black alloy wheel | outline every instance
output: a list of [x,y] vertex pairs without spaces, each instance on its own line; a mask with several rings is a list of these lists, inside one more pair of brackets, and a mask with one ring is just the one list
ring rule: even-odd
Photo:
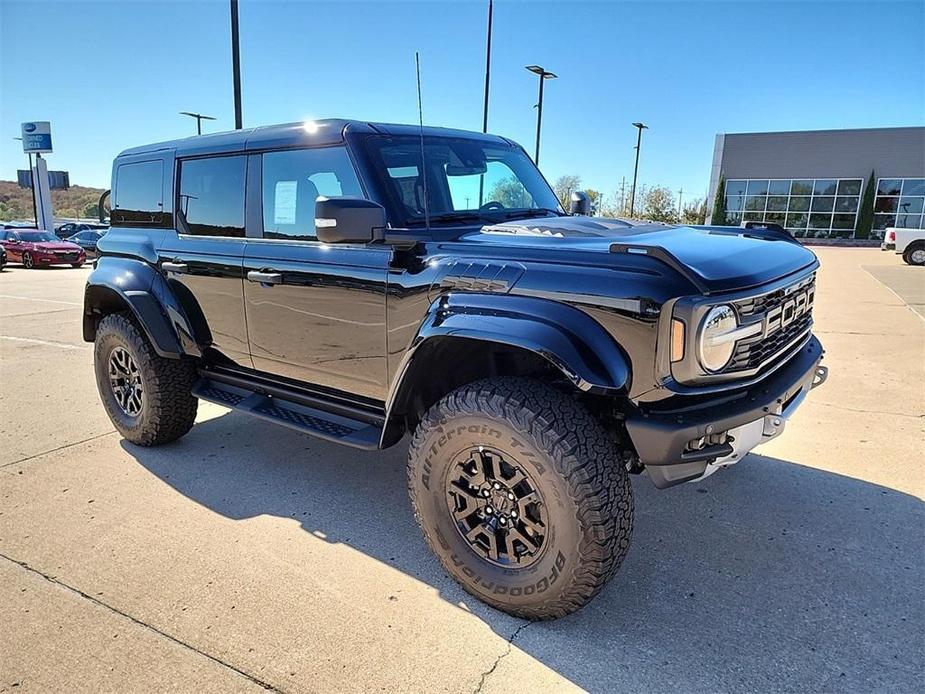
[[497,565],[512,568],[523,568],[530,565],[540,556],[548,530],[548,525],[544,502],[535,484],[522,468],[498,451],[479,446],[463,452],[457,457],[453,470],[447,480],[447,502],[458,531],[473,550],[483,558]]

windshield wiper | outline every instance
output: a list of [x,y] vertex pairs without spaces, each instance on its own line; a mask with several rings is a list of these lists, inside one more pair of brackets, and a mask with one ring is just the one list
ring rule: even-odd
[[547,208],[530,208],[521,210],[513,211],[505,215],[505,219],[511,219],[515,217],[530,217],[547,216],[551,214],[556,217],[563,216],[558,210]]

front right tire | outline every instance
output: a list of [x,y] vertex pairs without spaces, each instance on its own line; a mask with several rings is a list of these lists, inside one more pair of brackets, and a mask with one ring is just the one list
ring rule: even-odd
[[94,352],[94,364],[97,387],[108,415],[119,432],[130,442],[143,446],[155,446],[171,442],[186,434],[194,424],[199,401],[190,393],[197,374],[193,362],[187,359],[167,359],[158,355],[134,321],[126,314],[117,313],[103,317],[97,329]]
[[513,615],[529,619],[552,619],[571,613],[589,602],[614,574],[628,551],[633,527],[633,491],[615,441],[591,413],[571,397],[542,382],[521,378],[493,378],[466,385],[448,394],[426,412],[416,430],[409,451],[408,482],[415,515],[427,541],[449,575],[480,600]]
[[22,265],[27,269],[34,269],[35,265],[34,258],[30,252],[27,251],[22,254]]

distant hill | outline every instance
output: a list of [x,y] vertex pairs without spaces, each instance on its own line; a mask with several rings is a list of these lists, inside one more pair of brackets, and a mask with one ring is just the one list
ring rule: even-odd
[[[55,217],[78,218],[98,218],[97,206],[100,196],[105,189],[80,186],[71,186],[68,190],[51,190],[53,213]],[[22,188],[15,181],[0,181],[0,221],[23,220],[33,220],[32,189]]]

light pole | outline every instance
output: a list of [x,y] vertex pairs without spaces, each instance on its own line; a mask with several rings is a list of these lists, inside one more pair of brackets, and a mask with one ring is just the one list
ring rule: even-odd
[[233,83],[235,118],[235,129],[243,129],[243,124],[241,94],[240,59],[239,42],[238,0],[230,0],[231,35],[232,55]]
[[632,218],[634,214],[634,207],[638,170],[640,151],[642,130],[649,127],[640,122],[634,122],[632,125],[638,129],[635,163],[633,182],[631,191],[630,212],[630,218]]
[[545,80],[558,78],[556,74],[552,73],[537,65],[526,66],[527,70],[539,76],[539,94],[537,106],[538,111],[537,116],[537,129],[536,138],[535,159],[534,163],[538,166],[539,162],[540,142],[544,87]]
[[487,32],[486,53],[485,83],[484,94],[483,119],[483,133],[487,133],[489,98],[491,54],[492,23],[493,13],[493,0],[489,0],[488,7]]
[[[30,183],[32,191],[33,214],[37,225],[38,221],[37,207],[35,197],[35,184],[33,166],[32,153],[28,151],[29,171]],[[24,138],[20,137],[15,137],[12,139],[22,142]]]
[[196,119],[197,127],[197,135],[202,135],[201,126],[201,120],[216,120],[216,118],[210,116],[197,113],[189,112],[180,112],[180,115],[185,115]]

